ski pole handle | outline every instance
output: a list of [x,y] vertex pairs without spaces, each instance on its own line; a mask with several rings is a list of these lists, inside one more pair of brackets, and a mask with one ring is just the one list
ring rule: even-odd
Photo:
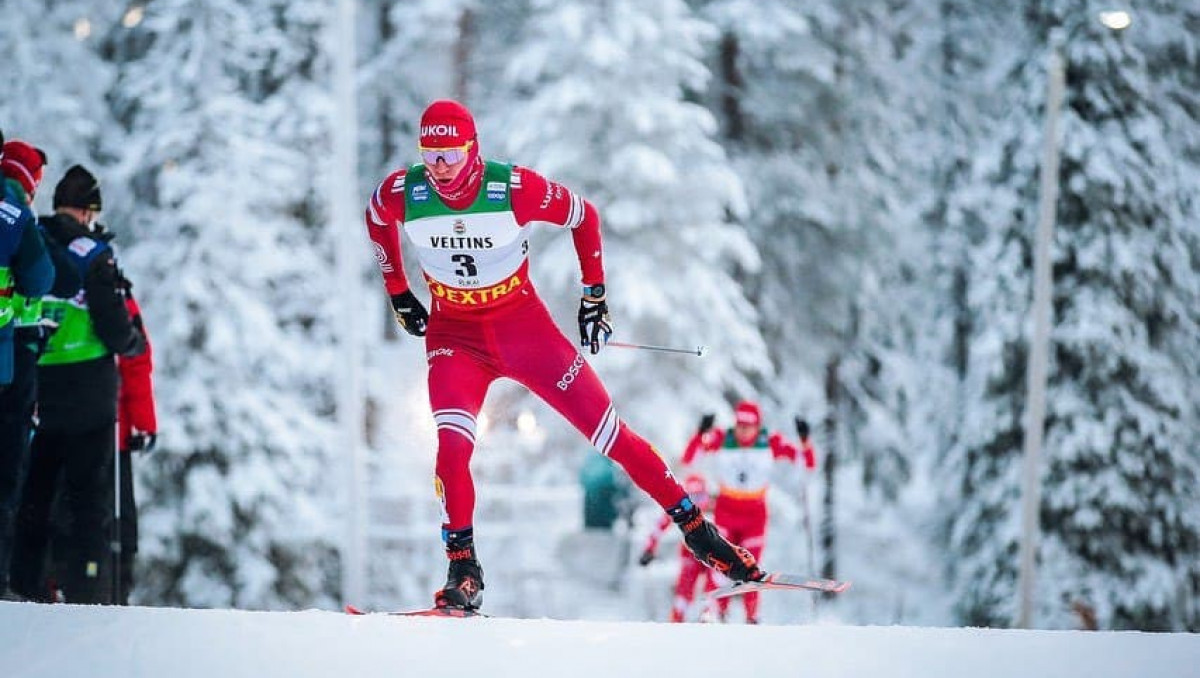
[[615,341],[608,341],[606,346],[633,349],[694,355],[699,357],[703,356],[705,350],[705,346],[698,346],[693,349],[687,349],[668,347],[649,345]]

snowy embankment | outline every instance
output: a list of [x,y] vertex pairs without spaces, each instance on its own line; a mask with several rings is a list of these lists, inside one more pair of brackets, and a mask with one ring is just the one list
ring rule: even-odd
[[278,612],[92,607],[0,603],[0,674],[8,678],[114,677],[129,678],[170,676],[174,678],[385,676],[577,676],[581,677],[696,676],[867,677],[974,678],[1005,677],[1167,678],[1200,676],[1200,636],[1185,634],[1046,632],[898,627],[687,625],[539,620],[402,618],[383,616],[354,617],[326,611]]

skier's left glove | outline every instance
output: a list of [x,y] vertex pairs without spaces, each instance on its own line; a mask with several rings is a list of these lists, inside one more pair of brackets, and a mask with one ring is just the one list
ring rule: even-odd
[[580,333],[580,347],[589,346],[591,355],[597,354],[610,338],[614,330],[607,306],[604,285],[585,286],[578,314],[578,321]]
[[802,442],[807,440],[810,434],[810,428],[808,422],[804,419],[798,416],[795,419],[795,424],[798,436]]
[[133,452],[139,451],[148,453],[153,451],[156,447],[157,437],[156,433],[152,432],[134,431],[128,438],[126,442],[126,451]]
[[638,560],[639,566],[645,567],[655,559],[655,554],[654,550],[648,548],[643,551]]
[[409,289],[402,293],[390,296],[390,301],[397,321],[405,331],[414,336],[421,337],[425,336],[428,319],[427,310],[417,297]]

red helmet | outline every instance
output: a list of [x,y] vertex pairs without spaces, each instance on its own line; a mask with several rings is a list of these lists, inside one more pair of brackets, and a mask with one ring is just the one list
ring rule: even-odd
[[735,406],[735,422],[739,425],[743,425],[760,426],[762,420],[760,406],[756,403],[749,400],[743,400]]
[[462,103],[447,99],[433,101],[422,114],[419,125],[418,145],[419,149],[436,149],[467,148],[467,161],[454,179],[443,185],[435,181],[428,182],[442,198],[456,199],[469,194],[483,177],[475,124],[472,114]]
[[448,148],[462,146],[476,138],[475,122],[471,113],[464,105],[456,101],[445,99],[432,102],[421,115],[418,142],[421,148]]

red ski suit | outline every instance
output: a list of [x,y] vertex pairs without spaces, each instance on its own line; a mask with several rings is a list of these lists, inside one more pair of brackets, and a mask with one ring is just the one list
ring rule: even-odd
[[[745,441],[737,439],[732,430],[711,429],[703,433],[697,433],[689,442],[681,459],[685,467],[694,466],[701,469],[704,476],[718,484],[712,521],[727,539],[744,547],[758,560],[764,551],[768,520],[767,497],[773,466],[779,462],[796,464],[801,453],[806,469],[815,468],[815,456],[811,444],[806,443],[800,451],[779,433],[760,428],[756,435]],[[758,593],[747,593],[742,596],[747,621],[757,622]],[[729,598],[717,600],[719,615],[724,618],[728,608]],[[711,590],[717,586],[714,580],[706,590]]]
[[[701,563],[682,541],[679,546],[680,569],[677,577],[669,620],[672,624],[684,622],[688,608],[692,605],[698,583],[702,583],[706,592],[716,588],[713,570]],[[656,552],[660,539],[673,523],[669,515],[663,515],[647,540],[643,550],[652,553]],[[711,503],[705,494],[690,493],[693,500],[705,512],[709,512]]]
[[[443,528],[454,532],[472,526],[475,492],[468,464],[475,445],[476,420],[491,382],[505,376],[524,385],[567,419],[595,448],[621,465],[635,483],[665,509],[680,503],[686,494],[656,450],[621,421],[603,384],[572,342],[559,329],[528,278],[528,225],[534,221],[571,229],[584,285],[603,283],[600,219],[594,207],[565,187],[527,168],[485,163],[485,176],[476,190],[455,201],[447,201],[429,187],[422,164],[394,171],[380,184],[370,200],[365,219],[388,294],[395,295],[410,289],[401,264],[400,228],[404,228],[417,252],[432,298],[426,340],[429,397],[438,435],[435,483],[444,509]],[[507,210],[485,204],[488,200],[509,201]]]

